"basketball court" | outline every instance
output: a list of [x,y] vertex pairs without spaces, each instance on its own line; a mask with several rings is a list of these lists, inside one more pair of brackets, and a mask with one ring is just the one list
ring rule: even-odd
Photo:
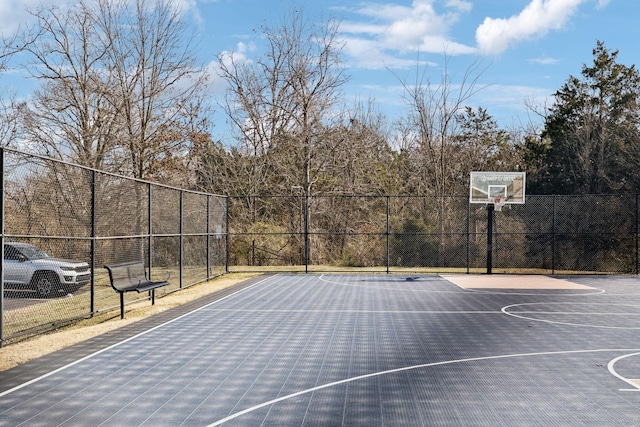
[[51,355],[0,374],[0,426],[181,426],[525,426],[558,425],[628,426],[640,424],[640,283],[635,276],[600,276],[562,277],[483,275],[325,275],[279,274],[248,282],[238,288]]

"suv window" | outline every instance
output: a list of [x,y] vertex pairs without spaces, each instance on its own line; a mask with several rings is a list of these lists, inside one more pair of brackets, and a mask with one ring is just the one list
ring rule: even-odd
[[15,247],[11,246],[5,245],[4,250],[4,259],[9,260],[19,260],[24,259],[24,257]]
[[39,248],[32,246],[23,246],[19,251],[20,255],[24,257],[29,260],[35,260],[39,259],[50,258],[50,255],[43,250]]

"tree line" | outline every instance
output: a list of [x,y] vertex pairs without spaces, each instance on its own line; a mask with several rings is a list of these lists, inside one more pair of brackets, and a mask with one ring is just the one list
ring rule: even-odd
[[[584,65],[577,76],[572,76],[555,92],[553,104],[541,112],[543,124],[516,129],[502,128],[486,108],[469,106],[485,68],[480,61],[468,67],[461,82],[453,83],[444,58],[442,80],[432,83],[423,67],[417,64],[414,82],[395,76],[404,89],[404,114],[393,122],[380,111],[374,99],[350,102],[342,92],[349,80],[337,20],[311,21],[302,10],[290,11],[281,21],[258,28],[266,47],[263,55],[248,63],[229,53],[218,57],[218,75],[211,75],[198,59],[197,34],[184,21],[182,13],[174,1],[81,0],[68,7],[49,6],[30,10],[34,24],[4,39],[0,56],[0,73],[16,68],[24,69],[38,86],[27,99],[20,99],[0,80],[0,140],[2,144],[101,170],[203,191],[242,197],[254,213],[258,206],[250,206],[255,195],[377,194],[466,195],[470,170],[527,171],[527,194],[639,193],[640,133],[640,77],[635,66],[618,63],[618,53],[597,40],[591,64]],[[214,107],[225,111],[233,139],[219,137],[209,115]],[[216,107],[209,97],[208,84],[217,79],[226,82],[226,94]]]

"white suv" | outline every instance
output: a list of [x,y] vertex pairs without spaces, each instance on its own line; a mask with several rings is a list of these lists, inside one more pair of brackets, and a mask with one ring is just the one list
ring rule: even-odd
[[46,252],[30,244],[11,242],[5,242],[4,249],[3,271],[5,287],[5,291],[24,290],[36,292],[38,297],[44,297],[70,294],[91,281],[91,273],[89,264],[85,262],[53,258]]

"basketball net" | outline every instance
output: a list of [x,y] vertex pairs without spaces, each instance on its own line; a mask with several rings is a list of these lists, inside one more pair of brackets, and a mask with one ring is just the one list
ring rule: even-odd
[[503,206],[504,206],[505,202],[504,198],[501,196],[493,196],[493,199],[494,211],[501,211]]

